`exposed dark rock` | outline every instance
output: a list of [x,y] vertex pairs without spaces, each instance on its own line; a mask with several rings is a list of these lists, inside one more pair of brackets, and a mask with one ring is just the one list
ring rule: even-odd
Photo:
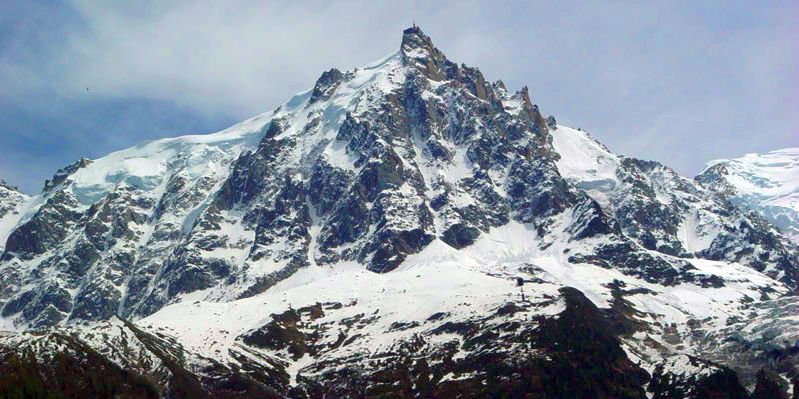
[[741,385],[735,373],[729,368],[693,357],[688,357],[692,366],[709,371],[705,373],[696,373],[690,372],[680,375],[676,375],[665,372],[662,364],[655,368],[648,390],[654,399],[674,399],[681,398],[690,399],[711,398],[744,399],[749,396],[747,392]]
[[480,229],[475,228],[461,223],[459,224],[455,224],[449,227],[442,235],[441,240],[455,248],[462,248],[472,244],[480,234]]
[[757,375],[757,380],[755,388],[751,396],[751,399],[764,399],[768,398],[773,399],[788,399],[787,387],[780,384],[781,378],[777,375],[770,373],[763,369],[761,369]]
[[57,186],[65,181],[71,174],[75,173],[78,169],[83,168],[87,166],[93,162],[86,158],[81,158],[81,159],[72,164],[58,170],[52,178],[53,179],[46,180],[43,191],[47,192],[50,191]]
[[557,122],[555,118],[556,117],[549,115],[546,119],[547,127],[550,129],[556,129],[557,127]]
[[417,68],[425,77],[437,81],[454,78],[458,72],[458,66],[451,62],[435,47],[430,39],[417,27],[413,27],[404,30],[401,47],[405,62],[412,66]]
[[63,343],[78,351],[78,356],[65,352],[48,354],[50,358],[43,362],[37,359],[36,355],[28,351],[22,352],[4,350],[0,357],[0,397],[7,398],[112,398],[160,398],[160,389],[151,380],[121,368],[86,346],[67,337],[63,337]]

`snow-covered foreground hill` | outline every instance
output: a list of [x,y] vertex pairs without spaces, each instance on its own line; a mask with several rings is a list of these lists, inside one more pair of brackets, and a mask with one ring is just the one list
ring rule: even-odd
[[400,50],[371,65],[348,72],[326,71],[309,91],[298,94],[282,106],[219,133],[153,141],[94,160],[83,159],[57,172],[38,195],[5,194],[0,205],[12,218],[0,218],[0,237],[7,238],[0,262],[0,319],[5,332],[0,338],[0,376],[0,392],[21,395],[55,392],[68,396],[175,397],[601,397],[612,398],[739,397],[794,393],[799,372],[798,263],[796,245],[767,221],[703,182],[681,177],[661,164],[615,155],[587,134],[543,117],[525,89],[510,93],[502,82],[488,83],[478,69],[450,62],[417,27],[404,31]]

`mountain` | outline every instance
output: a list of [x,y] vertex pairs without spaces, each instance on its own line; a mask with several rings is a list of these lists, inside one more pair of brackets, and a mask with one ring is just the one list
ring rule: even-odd
[[701,184],[719,193],[740,207],[757,211],[795,241],[799,243],[799,148],[792,148],[761,154],[748,154],[741,158],[726,160],[718,160],[709,162],[705,170],[695,179]]
[[[451,62],[418,27],[404,30],[400,50],[373,64],[350,71],[328,70],[311,88],[271,111],[215,134],[156,140],[94,160],[83,159],[58,171],[38,195],[22,201],[0,257],[2,325],[12,331],[0,337],[1,371],[12,378],[0,380],[0,392],[59,392],[68,396],[100,396],[111,392],[130,397],[517,397],[528,393],[538,397],[740,397],[774,388],[784,393],[798,385],[797,247],[765,219],[736,205],[734,201],[659,164],[615,155],[583,132],[558,125],[553,117],[544,118],[526,88],[511,93],[500,80],[490,84],[478,69]],[[102,366],[77,376],[64,364]]]
[[26,204],[30,199],[30,197],[22,193],[15,187],[11,186],[0,178],[0,251],[2,251],[7,238],[11,230],[18,222],[22,216],[22,211]]
[[585,132],[559,126],[552,131],[554,147],[560,156],[557,164],[560,174],[583,190],[601,205],[606,214],[613,215],[625,235],[647,249],[686,258],[692,257],[740,263],[751,267],[795,288],[798,281],[796,246],[763,218],[769,214],[754,213],[738,207],[734,198],[718,194],[714,187],[706,187],[706,178],[698,177],[696,182],[678,175],[675,171],[656,162],[615,155]]

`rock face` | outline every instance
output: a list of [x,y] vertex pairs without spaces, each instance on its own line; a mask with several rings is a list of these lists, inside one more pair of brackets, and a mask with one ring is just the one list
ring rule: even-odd
[[[218,133],[155,141],[63,168],[32,198],[0,191],[0,212],[11,214],[0,264],[0,328],[24,331],[0,337],[0,349],[18,378],[0,388],[0,396],[22,383],[25,389],[69,395],[103,395],[112,387],[87,383],[65,384],[61,364],[102,364],[89,381],[105,376],[120,396],[296,397],[586,397],[609,398],[740,396],[753,389],[774,390],[776,378],[793,380],[799,372],[792,360],[799,329],[791,314],[796,304],[797,247],[765,219],[736,205],[728,193],[681,177],[664,165],[615,155],[583,132],[557,125],[554,117],[544,118],[526,88],[510,93],[502,82],[489,83],[478,69],[451,62],[417,26],[404,30],[400,50],[371,65],[344,73],[334,68],[322,74],[311,90],[297,95],[278,108]],[[776,352],[782,361],[765,361]],[[715,346],[717,357],[704,354]]]

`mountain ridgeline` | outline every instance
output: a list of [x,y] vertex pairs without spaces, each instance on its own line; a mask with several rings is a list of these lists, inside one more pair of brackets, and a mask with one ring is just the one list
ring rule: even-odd
[[[297,397],[580,397],[614,398],[743,397],[773,390],[785,393],[797,386],[797,323],[791,320],[799,279],[797,244],[756,207],[746,207],[708,171],[693,181],[658,163],[615,155],[584,132],[558,125],[554,117],[544,117],[526,89],[511,91],[500,81],[489,83],[478,69],[451,62],[418,27],[404,30],[400,50],[373,64],[345,72],[333,69],[323,73],[314,86],[275,109],[218,133],[153,141],[94,160],[83,159],[58,171],[32,198],[0,183],[0,274],[0,325],[20,331],[0,339],[1,371],[18,376],[18,380],[0,380],[0,391],[15,385],[37,393],[69,388],[67,395],[97,395],[116,389],[122,396]],[[79,383],[61,386],[63,362],[102,364],[113,386]],[[117,353],[136,353],[140,361],[120,358]]]

